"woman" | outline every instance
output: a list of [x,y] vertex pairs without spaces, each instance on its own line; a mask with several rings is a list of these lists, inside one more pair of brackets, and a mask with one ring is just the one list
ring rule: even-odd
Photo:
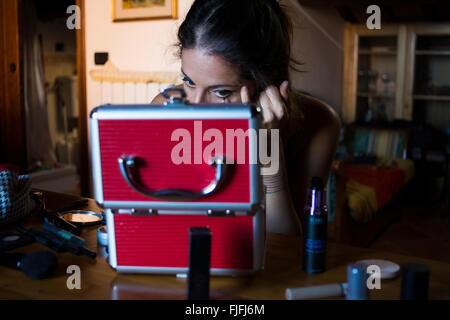
[[[281,140],[280,147],[280,168],[277,174],[262,177],[267,188],[266,199],[267,231],[289,234],[298,234],[302,228],[300,223],[309,182],[313,176],[318,176],[327,181],[332,161],[336,151],[340,129],[340,122],[336,113],[328,106],[315,99],[291,90],[289,84],[289,67],[297,64],[291,57],[292,24],[276,0],[195,0],[178,32],[179,52],[181,59],[184,88],[190,103],[212,102],[254,102],[261,105],[264,125],[269,129],[280,129]],[[162,103],[165,99],[159,94],[152,103]]]

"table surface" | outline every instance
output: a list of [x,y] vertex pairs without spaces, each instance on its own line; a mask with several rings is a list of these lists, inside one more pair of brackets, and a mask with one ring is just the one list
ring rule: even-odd
[[[301,269],[302,246],[300,237],[269,233],[267,239],[265,269],[252,276],[244,277],[212,277],[210,281],[210,299],[226,299],[285,300],[285,288],[326,284],[346,281],[346,268],[349,263],[364,259],[384,259],[392,261],[400,265],[410,262],[424,263],[430,267],[429,299],[450,299],[450,264],[432,260],[347,246],[328,242],[327,255],[327,271],[320,274],[306,274]],[[58,266],[52,278],[44,280],[30,280],[23,272],[0,266],[0,299],[154,299],[186,299],[187,280],[170,275],[133,274],[119,274],[108,265],[104,248],[97,245],[96,232],[97,227],[84,228],[81,236],[87,240],[89,249],[98,253],[96,259],[65,253],[58,253]],[[381,290],[370,290],[370,299],[381,299],[396,300],[400,299],[401,283],[401,275],[395,279],[381,281]],[[77,198],[71,196],[46,192],[47,209],[57,208]],[[67,273],[67,268],[72,265],[80,266],[81,273],[81,289],[68,289],[67,282],[71,274]],[[40,218],[34,215],[23,222],[22,226],[38,228],[43,224]],[[48,249],[37,243],[35,243],[14,251],[25,253]],[[88,205],[82,208],[96,212],[101,212],[101,208],[90,198]],[[333,299],[344,299],[335,296]]]

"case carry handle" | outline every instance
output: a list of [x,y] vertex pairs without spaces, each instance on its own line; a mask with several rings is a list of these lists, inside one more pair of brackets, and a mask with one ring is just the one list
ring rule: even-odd
[[199,199],[210,195],[219,190],[225,179],[227,171],[227,165],[223,156],[218,156],[212,159],[210,166],[216,167],[215,179],[207,186],[200,191],[196,192],[178,189],[167,189],[152,191],[147,189],[140,184],[133,173],[138,165],[137,164],[138,157],[126,155],[122,155],[118,160],[119,167],[122,175],[128,185],[136,191],[148,197],[163,200],[178,201]]

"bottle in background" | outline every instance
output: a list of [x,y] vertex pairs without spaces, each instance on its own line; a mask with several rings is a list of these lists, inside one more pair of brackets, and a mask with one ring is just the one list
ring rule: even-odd
[[325,271],[326,259],[327,224],[328,211],[326,203],[326,193],[322,179],[318,177],[312,177],[304,212],[305,216],[304,223],[304,232],[303,261],[303,270],[307,273],[319,273]]

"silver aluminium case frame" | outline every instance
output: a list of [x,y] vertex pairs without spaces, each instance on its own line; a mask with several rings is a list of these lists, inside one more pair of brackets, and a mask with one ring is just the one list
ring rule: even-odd
[[178,119],[182,120],[191,119],[195,120],[222,119],[249,119],[249,129],[257,130],[260,126],[260,113],[255,106],[244,104],[190,105],[183,103],[174,103],[169,105],[106,105],[95,108],[90,114],[90,137],[95,200],[98,204],[106,209],[109,251],[109,263],[118,273],[145,273],[172,274],[187,273],[188,269],[184,268],[121,266],[117,264],[117,256],[115,240],[114,219],[114,214],[131,214],[138,210],[140,215],[146,210],[150,216],[156,211],[158,215],[163,214],[207,214],[214,212],[232,211],[236,215],[250,215],[254,216],[253,230],[254,234],[253,241],[253,270],[221,269],[211,269],[211,275],[245,275],[253,273],[263,268],[264,263],[265,239],[265,210],[263,202],[264,196],[257,155],[258,138],[251,134],[249,135],[250,191],[251,198],[249,203],[213,203],[197,202],[129,201],[105,201],[103,193],[100,136],[98,124],[100,120],[153,120],[157,119],[172,120]]

